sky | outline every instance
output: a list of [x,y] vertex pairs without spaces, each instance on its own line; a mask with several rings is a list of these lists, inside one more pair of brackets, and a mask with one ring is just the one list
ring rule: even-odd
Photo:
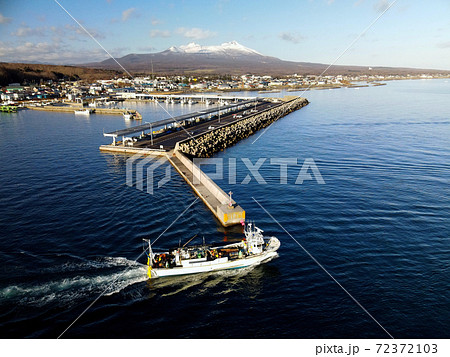
[[[450,0],[332,0],[236,1],[232,0],[178,1],[60,0],[0,0],[0,62],[29,62],[59,64],[77,64],[103,60],[110,57],[105,51],[118,58],[130,53],[160,52],[172,46],[180,46],[193,42],[203,45],[218,45],[225,42],[236,41],[265,55],[277,57],[284,60],[349,65],[409,67],[450,70]],[[361,36],[361,35],[392,2],[392,7],[383,15]],[[75,18],[94,38],[96,42],[70,17]],[[59,4],[66,9],[71,16],[64,11]]]

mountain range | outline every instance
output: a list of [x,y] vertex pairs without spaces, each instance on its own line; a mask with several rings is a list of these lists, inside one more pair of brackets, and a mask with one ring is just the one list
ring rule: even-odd
[[[297,73],[298,74],[310,74],[314,75],[321,74],[328,66],[327,64],[304,62],[285,61],[275,57],[264,55],[254,50],[244,46],[235,41],[213,46],[204,46],[194,43],[177,47],[173,46],[162,52],[142,54],[129,54],[116,59],[127,71],[138,72],[174,74],[187,74],[191,73],[200,74],[258,74],[281,75]],[[370,71],[368,66],[350,66],[334,65],[327,70],[327,74],[351,74],[355,75],[366,74]],[[370,73],[375,74],[411,74],[424,73],[423,69],[400,68],[394,67],[381,67],[371,66]],[[101,62],[87,63],[80,66],[113,70],[121,70],[120,66],[111,58]],[[427,73],[442,72],[435,70],[426,70]]]

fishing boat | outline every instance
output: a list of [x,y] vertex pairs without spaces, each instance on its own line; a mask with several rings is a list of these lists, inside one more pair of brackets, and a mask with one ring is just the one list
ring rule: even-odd
[[280,241],[275,237],[271,237],[267,238],[262,235],[263,231],[249,222],[245,227],[244,232],[245,236],[243,240],[238,242],[220,246],[208,245],[204,243],[202,245],[186,246],[195,236],[189,240],[183,247],[174,248],[162,253],[154,253],[149,239],[146,251],[148,258],[148,277],[151,279],[156,278],[200,273],[244,268],[265,263],[277,257],[278,255],[277,251],[280,246]]
[[129,120],[134,119],[134,114],[128,111],[127,111],[123,113],[123,117],[125,120]]
[[0,111],[3,112],[12,113],[16,113],[18,108],[19,107],[12,105],[1,105],[0,107]]
[[76,110],[73,112],[77,115],[90,115],[91,111],[88,109],[84,109],[86,110]]

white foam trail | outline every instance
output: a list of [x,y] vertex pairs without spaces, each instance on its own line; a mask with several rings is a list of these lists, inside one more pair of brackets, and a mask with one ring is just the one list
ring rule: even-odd
[[124,266],[128,267],[133,266],[141,266],[141,264],[127,259],[122,257],[102,257],[95,260],[87,260],[73,261],[67,262],[61,265],[47,268],[41,269],[41,272],[47,273],[64,272],[72,272],[76,271],[85,270],[98,269],[111,267]]
[[[95,294],[109,287],[109,291],[104,295],[112,295],[119,292],[129,286],[147,280],[147,270],[146,266],[124,258],[104,258],[104,263],[98,262],[90,263],[92,262],[83,262],[77,265],[80,268],[93,267],[94,275],[82,275],[74,277],[51,281],[34,285],[30,284],[23,284],[13,285],[0,289],[0,300],[12,301],[20,305],[27,305],[31,304],[41,306],[55,302],[64,304],[73,302],[74,300]],[[110,269],[114,267],[123,267],[128,270],[123,274],[123,269],[112,273],[105,272],[101,274],[102,269]],[[76,271],[77,263],[70,265],[70,271]]]

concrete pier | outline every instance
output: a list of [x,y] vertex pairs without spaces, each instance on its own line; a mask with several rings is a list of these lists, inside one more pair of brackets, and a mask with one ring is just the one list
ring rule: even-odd
[[[282,100],[276,103],[269,101],[255,102],[251,105],[217,119],[211,119],[188,127],[188,134],[181,131],[169,133],[156,138],[151,137],[151,145],[145,142],[135,142],[139,145],[125,146],[125,142],[118,146],[115,140],[116,136],[123,136],[153,128],[151,123],[106,134],[113,137],[114,141],[112,145],[102,145],[99,150],[104,151],[131,154],[166,156],[168,160],[177,171],[191,187],[224,227],[239,224],[245,220],[245,210],[227,194],[197,166],[192,162],[191,157],[210,157],[216,152],[224,149],[251,135],[284,116],[308,104],[306,98],[294,97],[286,97]],[[166,124],[165,120],[160,123]]]
[[221,223],[224,227],[239,224],[245,220],[245,211],[212,180],[198,167],[182,153],[174,150],[173,155],[168,155],[169,161],[178,172],[185,180],[202,200],[205,204]]
[[69,112],[74,113],[74,111],[87,109],[91,111],[91,113],[100,114],[121,115],[125,113],[129,113],[133,114],[136,120],[142,120],[142,115],[136,110],[125,109],[107,108],[100,108],[96,107],[96,108],[76,106],[56,106],[48,105],[46,106],[27,106],[27,109],[44,111],[63,112]]

